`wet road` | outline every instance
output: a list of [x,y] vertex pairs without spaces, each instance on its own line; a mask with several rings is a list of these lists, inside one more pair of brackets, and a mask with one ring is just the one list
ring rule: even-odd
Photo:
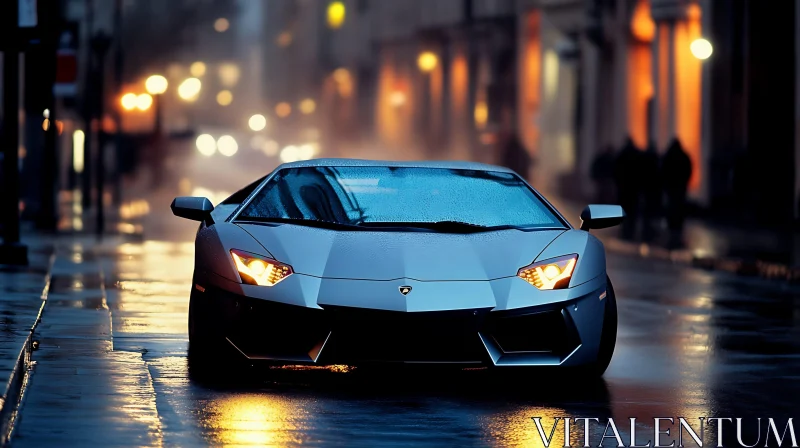
[[[38,335],[41,345],[33,357],[37,362],[13,442],[15,446],[86,446],[90,444],[122,446],[289,445],[399,446],[410,445],[542,445],[532,417],[544,417],[548,431],[554,416],[615,418],[626,443],[631,430],[627,418],[638,417],[643,443],[652,438],[652,417],[795,417],[800,393],[800,308],[797,291],[775,283],[673,266],[660,262],[610,256],[609,269],[617,291],[620,313],[618,346],[603,382],[531,378],[502,379],[477,371],[441,378],[412,373],[398,377],[323,370],[285,371],[238,371],[212,382],[192,376],[187,361],[186,318],[194,248],[188,241],[92,244],[78,241],[61,247],[56,260],[48,305]],[[754,420],[745,420],[745,433],[756,437]],[[573,445],[582,437],[578,427],[572,433]],[[717,436],[706,434],[707,447]],[[561,430],[555,436],[563,447]],[[602,434],[603,425],[591,430]]]

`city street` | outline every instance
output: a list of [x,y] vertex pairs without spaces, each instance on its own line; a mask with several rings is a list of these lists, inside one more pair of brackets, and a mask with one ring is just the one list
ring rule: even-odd
[[[641,444],[652,438],[652,417],[686,417],[697,427],[698,417],[744,417],[745,443],[754,443],[757,417],[774,417],[780,428],[797,408],[800,368],[798,291],[779,283],[687,268],[658,261],[609,255],[609,271],[617,292],[620,312],[618,346],[603,382],[526,377],[509,380],[481,370],[442,376],[415,372],[394,375],[331,369],[280,370],[221,368],[221,376],[210,379],[193,375],[187,360],[187,308],[193,267],[193,222],[161,216],[174,224],[167,240],[118,243],[112,239],[98,245],[79,240],[59,247],[46,310],[36,336],[41,346],[32,356],[36,364],[12,442],[16,446],[89,446],[94,444],[128,446],[346,445],[351,446],[454,445],[542,445],[532,417],[542,417],[547,434],[555,416],[614,418],[627,445],[630,417],[639,417]],[[582,444],[581,425],[573,423],[573,445]],[[711,447],[717,431],[708,428],[705,440]],[[727,423],[725,439],[735,437],[732,424]],[[556,446],[564,446],[560,429],[555,436]],[[592,430],[602,435],[603,425],[593,425]]]

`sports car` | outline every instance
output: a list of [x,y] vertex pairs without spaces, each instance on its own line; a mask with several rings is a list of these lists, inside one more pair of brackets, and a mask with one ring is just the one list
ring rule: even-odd
[[263,361],[273,365],[383,365],[387,363],[444,364],[459,367],[511,368],[557,366],[602,376],[612,357],[616,341],[617,311],[613,287],[607,275],[604,245],[588,231],[620,224],[625,214],[619,205],[589,205],[582,211],[580,228],[575,228],[536,190],[514,171],[497,166],[465,162],[401,162],[340,159],[318,159],[284,164],[215,206],[205,197],[176,197],[170,207],[176,216],[201,221],[196,237],[195,266],[187,321],[191,356],[215,358],[226,352],[252,363]]

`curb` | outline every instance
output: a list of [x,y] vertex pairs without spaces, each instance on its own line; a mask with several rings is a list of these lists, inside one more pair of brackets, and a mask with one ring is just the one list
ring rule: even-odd
[[0,446],[7,446],[10,441],[18,415],[19,407],[29,380],[31,370],[33,366],[31,359],[31,354],[34,349],[33,338],[34,333],[40,322],[48,296],[54,263],[56,256],[55,252],[50,256],[44,287],[40,296],[42,301],[36,318],[20,350],[13,368],[0,398]]
[[760,260],[750,261],[735,258],[713,257],[697,255],[686,249],[671,250],[645,243],[632,243],[623,241],[616,238],[603,238],[602,240],[606,248],[611,252],[644,258],[657,259],[678,264],[683,264],[701,269],[727,272],[742,276],[758,277],[770,280],[783,281],[794,283],[800,283],[800,268],[780,263],[768,262]]

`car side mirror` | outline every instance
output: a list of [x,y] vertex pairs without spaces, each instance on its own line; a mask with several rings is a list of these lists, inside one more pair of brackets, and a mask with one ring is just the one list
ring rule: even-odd
[[581,222],[580,230],[601,229],[611,227],[621,224],[625,217],[625,213],[622,207],[618,205],[590,204],[585,207],[580,216]]
[[183,196],[181,197],[176,197],[172,202],[170,207],[174,215],[180,217],[196,221],[205,221],[208,225],[213,224],[210,214],[215,209],[210,200],[204,197],[199,197]]

